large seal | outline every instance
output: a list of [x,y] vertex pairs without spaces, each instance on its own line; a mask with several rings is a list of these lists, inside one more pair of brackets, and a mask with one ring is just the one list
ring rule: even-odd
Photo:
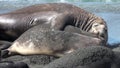
[[[59,57],[60,57],[64,55],[72,52],[79,48],[84,47],[90,46],[93,45],[94,46],[98,45],[98,46],[102,45],[102,41],[100,39],[93,37],[80,34],[76,33],[71,33],[63,31],[54,30],[54,31],[48,28],[48,26],[43,26],[40,25],[36,26],[28,30],[24,33],[16,40],[15,41],[7,50],[8,51],[10,52],[7,54],[12,55],[14,53],[20,54],[23,55],[41,54],[52,55]],[[5,51],[6,53],[6,49]],[[2,52],[4,53],[4,51]]]
[[102,18],[95,15],[80,8],[76,6],[70,4],[62,3],[48,3],[46,4],[41,4],[25,7],[26,8],[19,9],[15,11],[3,14],[0,15],[0,35],[2,39],[13,40],[15,40],[17,38],[24,32],[30,28],[36,25],[41,24],[50,24],[54,31],[55,29],[60,30],[64,30],[64,29],[67,25],[71,25],[79,28],[84,31],[86,31],[95,34],[99,37],[101,37],[106,40],[104,41],[107,42],[107,35],[108,37],[107,31],[107,27],[105,22]]

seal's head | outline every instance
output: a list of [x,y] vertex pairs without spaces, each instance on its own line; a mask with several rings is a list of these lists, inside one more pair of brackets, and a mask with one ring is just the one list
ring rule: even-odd
[[106,23],[103,19],[98,19],[94,21],[91,27],[90,32],[94,34],[98,34],[96,35],[100,38],[103,38],[105,41],[106,43],[108,38],[108,33]]

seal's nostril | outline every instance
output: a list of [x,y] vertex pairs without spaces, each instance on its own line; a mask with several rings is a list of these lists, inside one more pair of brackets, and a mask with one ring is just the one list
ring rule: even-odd
[[93,26],[95,27],[99,26],[97,25],[97,24]]

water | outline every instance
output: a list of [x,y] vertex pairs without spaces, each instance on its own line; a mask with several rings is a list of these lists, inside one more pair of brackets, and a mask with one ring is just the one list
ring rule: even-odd
[[107,22],[108,28],[109,39],[108,42],[111,43],[115,43],[120,42],[120,35],[119,37],[120,32],[119,27],[120,29],[120,22],[119,24],[120,20],[120,0],[13,0],[15,1],[9,0],[0,0],[0,13],[4,13],[12,11],[23,7],[35,4],[48,3],[58,2],[58,3],[60,2],[65,3],[63,2],[68,3],[70,3],[80,7],[86,10],[96,14],[97,15],[102,17]]

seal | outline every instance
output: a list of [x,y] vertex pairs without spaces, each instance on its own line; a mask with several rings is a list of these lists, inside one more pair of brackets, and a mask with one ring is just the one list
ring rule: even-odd
[[13,42],[13,43],[9,48],[2,52],[3,53],[7,51],[8,51],[8,56],[14,55],[16,52],[16,54],[27,55],[39,54],[52,55],[58,57],[60,57],[64,55],[72,52],[79,48],[83,47],[92,46],[90,45],[94,46],[98,45],[98,46],[102,45],[102,41],[100,39],[93,37],[80,34],[75,33],[71,33],[63,31],[53,30],[49,29],[49,25],[45,26],[37,25],[39,26],[36,26],[32,28],[31,28],[21,35],[18,39]]
[[71,25],[79,28],[84,31],[86,31],[95,34],[99,37],[101,37],[106,40],[104,41],[107,42],[107,38],[108,36],[107,31],[107,27],[106,23],[102,18],[95,15],[80,8],[76,6],[70,4],[62,3],[48,3],[46,4],[39,4],[30,6],[20,9],[7,13],[3,14],[0,15],[0,35],[1,39],[11,40],[15,40],[16,39],[24,32],[30,28],[36,25],[41,24],[50,24],[54,31],[55,30],[64,30],[64,29],[67,25]]

